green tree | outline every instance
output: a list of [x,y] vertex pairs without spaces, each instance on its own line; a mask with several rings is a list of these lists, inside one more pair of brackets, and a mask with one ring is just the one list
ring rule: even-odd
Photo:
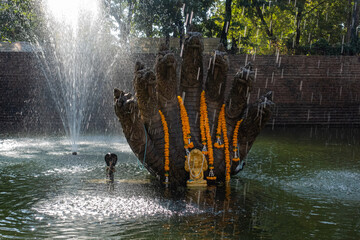
[[148,1],[132,0],[103,0],[105,4],[109,18],[113,24],[113,28],[118,32],[120,39],[125,39],[130,35],[152,37],[166,37],[168,40],[170,36],[175,37],[179,37],[181,41],[182,39],[186,28],[188,28],[192,25],[197,25],[200,31],[205,30],[209,22],[205,23],[207,20],[207,12],[215,0],[152,0]]
[[[346,44],[344,44],[345,35],[349,37],[345,38],[350,42],[350,35],[353,45],[358,42],[358,36],[357,31],[359,15],[359,11],[356,4],[359,0],[349,0],[349,3],[342,0],[233,0],[231,7],[231,22],[229,27],[227,43],[231,43],[232,49],[238,49],[237,51],[243,53],[248,53],[271,54],[275,53],[292,54],[319,54],[319,48],[324,53],[348,53]],[[212,12],[211,18],[216,25],[221,28],[226,21],[224,13],[226,12],[224,7],[221,7]],[[226,0],[218,0],[217,5],[226,5]],[[324,51],[324,47],[334,49],[330,52]]]
[[144,34],[148,37],[161,36],[168,36],[171,34],[175,36],[179,35],[181,31],[183,23],[181,8],[182,6],[181,1],[173,0],[164,1],[160,0],[152,0],[150,1],[140,1],[137,5],[136,10],[134,14],[134,22],[135,30],[139,35]]
[[21,41],[31,41],[34,36],[33,32],[38,25],[39,24],[39,20],[36,13],[37,11],[37,6],[35,0],[8,0],[6,1],[0,1],[0,41],[6,42]]
[[225,8],[224,21],[222,30],[220,38],[220,42],[226,47],[227,47],[227,37],[228,29],[231,23],[231,17],[232,9],[231,11],[232,0],[226,0],[225,3]]
[[[349,35],[348,43],[353,46],[357,46],[359,41],[358,35],[358,31],[360,27],[359,23],[360,5],[359,7],[360,1],[358,0],[352,0],[354,1],[349,0],[349,8],[348,13],[349,19],[348,17],[347,32],[348,37]],[[352,8],[352,11],[350,11],[350,8]]]
[[111,27],[116,33],[118,38],[121,42],[127,42],[131,29],[134,12],[137,2],[136,0],[103,0],[105,8],[105,16],[110,19]]

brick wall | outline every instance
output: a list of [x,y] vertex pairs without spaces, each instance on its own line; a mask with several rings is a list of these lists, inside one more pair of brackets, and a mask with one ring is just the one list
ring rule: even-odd
[[[283,126],[298,125],[311,125],[315,124],[336,126],[345,124],[349,126],[360,125],[360,57],[328,56],[260,56],[230,55],[231,64],[228,78],[229,82],[237,70],[247,62],[252,61],[256,74],[256,78],[251,96],[251,102],[270,89],[274,92],[275,111],[269,125]],[[46,81],[33,53],[8,51],[9,52],[0,52],[0,134],[12,132],[63,132],[62,124],[54,103],[47,88]],[[110,77],[107,89],[104,93],[104,99],[102,106],[98,107],[89,124],[88,130],[105,131],[119,131],[119,125],[113,112],[112,101],[112,88],[117,87],[127,90],[131,89],[133,67],[136,59],[140,59],[149,67],[154,66],[154,54],[137,54],[119,61],[116,72]],[[209,56],[205,55],[204,64],[207,68]]]
[[1,128],[0,133],[22,132],[49,131],[55,132],[62,131],[62,125],[57,112],[53,106],[54,105],[47,89],[45,79],[40,70],[34,54],[30,52],[24,52],[10,51],[8,52],[0,52],[0,120]]
[[[30,52],[7,51],[9,52],[0,52],[0,134],[16,133],[23,134],[31,133],[32,134],[41,134],[45,133],[52,134],[64,134],[65,131],[58,110],[49,90],[46,79],[42,72],[41,67],[38,63],[35,53]],[[117,133],[121,131],[121,127],[113,111],[113,89],[114,84],[107,84],[101,102],[90,95],[89,99],[94,99],[94,104],[91,120],[84,127],[83,131],[92,132],[115,132]],[[119,86],[127,86],[130,84],[123,84]],[[104,79],[99,79],[99,81],[104,81]]]
[[[248,62],[252,62],[256,77],[251,94],[251,102],[254,102],[260,96],[271,90],[273,93],[273,100],[276,104],[273,116],[267,125],[275,125],[280,126],[313,125],[338,126],[342,125],[353,126],[353,125],[360,126],[360,57],[352,56],[281,56],[261,55],[257,56],[245,55],[229,55],[230,67],[228,74],[228,86],[231,86],[231,81],[238,70]],[[136,57],[144,62],[148,67],[152,67],[154,63],[155,54],[139,54]],[[210,54],[204,54],[204,69],[207,69]]]
[[[360,58],[348,56],[258,56],[254,59],[248,58],[248,61],[254,62],[254,68],[257,73],[252,94],[252,101],[269,90],[273,90],[274,96],[273,100],[276,104],[274,115],[270,122],[279,125],[306,125],[310,124],[333,125],[360,125]],[[244,64],[246,60],[246,56],[231,56],[230,59],[235,64],[229,74],[230,76],[235,73],[235,69]]]

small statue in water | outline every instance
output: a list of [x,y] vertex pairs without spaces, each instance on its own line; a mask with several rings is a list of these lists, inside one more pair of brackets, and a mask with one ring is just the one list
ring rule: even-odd
[[200,150],[196,149],[193,149],[189,154],[185,162],[185,170],[190,173],[190,178],[187,182],[187,186],[207,186],[207,182],[204,178],[204,173],[208,168],[208,166],[207,161],[204,155]]
[[116,171],[115,166],[117,162],[117,155],[113,153],[107,153],[105,156],[105,161],[107,165],[106,171],[106,175],[110,182],[114,182],[114,172]]

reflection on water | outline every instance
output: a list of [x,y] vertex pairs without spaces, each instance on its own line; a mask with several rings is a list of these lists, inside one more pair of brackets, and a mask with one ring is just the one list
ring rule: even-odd
[[[10,138],[0,140],[0,238],[21,239],[50,238],[101,238],[192,239],[219,239],[223,238],[248,239],[360,239],[360,161],[359,135],[355,132],[348,135],[338,130],[301,129],[303,130],[266,131],[259,137],[248,156],[246,169],[233,178],[229,186],[194,189],[181,188],[174,190],[165,189],[144,170],[139,168],[137,161],[124,140],[119,137],[86,137],[79,144],[79,155],[72,157],[65,138]],[[103,158],[106,152],[115,152],[119,157],[114,185],[105,182],[105,163]]]

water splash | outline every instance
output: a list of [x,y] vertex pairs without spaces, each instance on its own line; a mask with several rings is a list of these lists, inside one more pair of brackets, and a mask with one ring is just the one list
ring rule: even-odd
[[88,218],[94,218],[101,220],[108,218],[113,218],[125,220],[156,216],[169,217],[176,215],[198,214],[203,212],[200,209],[190,204],[186,204],[181,210],[174,210],[174,202],[162,201],[158,199],[153,199],[145,197],[127,197],[108,195],[109,194],[103,195],[94,194],[94,196],[78,194],[80,195],[64,194],[66,195],[61,195],[49,201],[39,202],[33,209],[39,213],[61,219]]
[[79,15],[83,14],[84,12],[88,12],[92,14],[92,16],[97,16],[99,13],[99,0],[64,0],[60,1],[56,0],[46,0],[45,5],[49,12],[56,21],[64,22],[66,25],[70,25],[75,31],[78,26],[78,21]]
[[109,66],[111,40],[104,36],[107,30],[99,10],[100,6],[99,0],[92,0],[88,1],[80,0],[69,0],[63,1],[47,0],[44,7],[47,24],[42,35],[36,44],[37,56],[40,61],[41,68],[47,81],[50,92],[60,116],[65,131],[70,140],[72,152],[77,152],[80,133],[89,127],[89,122],[92,117],[91,113],[100,102],[102,89],[106,84],[100,80],[105,79]]
[[292,181],[283,181],[284,187],[286,190],[290,190],[300,195],[310,196],[315,197],[325,197],[330,199],[347,200],[352,200],[357,201],[360,196],[360,190],[358,186],[354,182],[360,181],[360,175],[358,172],[342,170],[338,171],[332,170],[322,170],[309,174],[309,176],[303,176],[296,179]]

